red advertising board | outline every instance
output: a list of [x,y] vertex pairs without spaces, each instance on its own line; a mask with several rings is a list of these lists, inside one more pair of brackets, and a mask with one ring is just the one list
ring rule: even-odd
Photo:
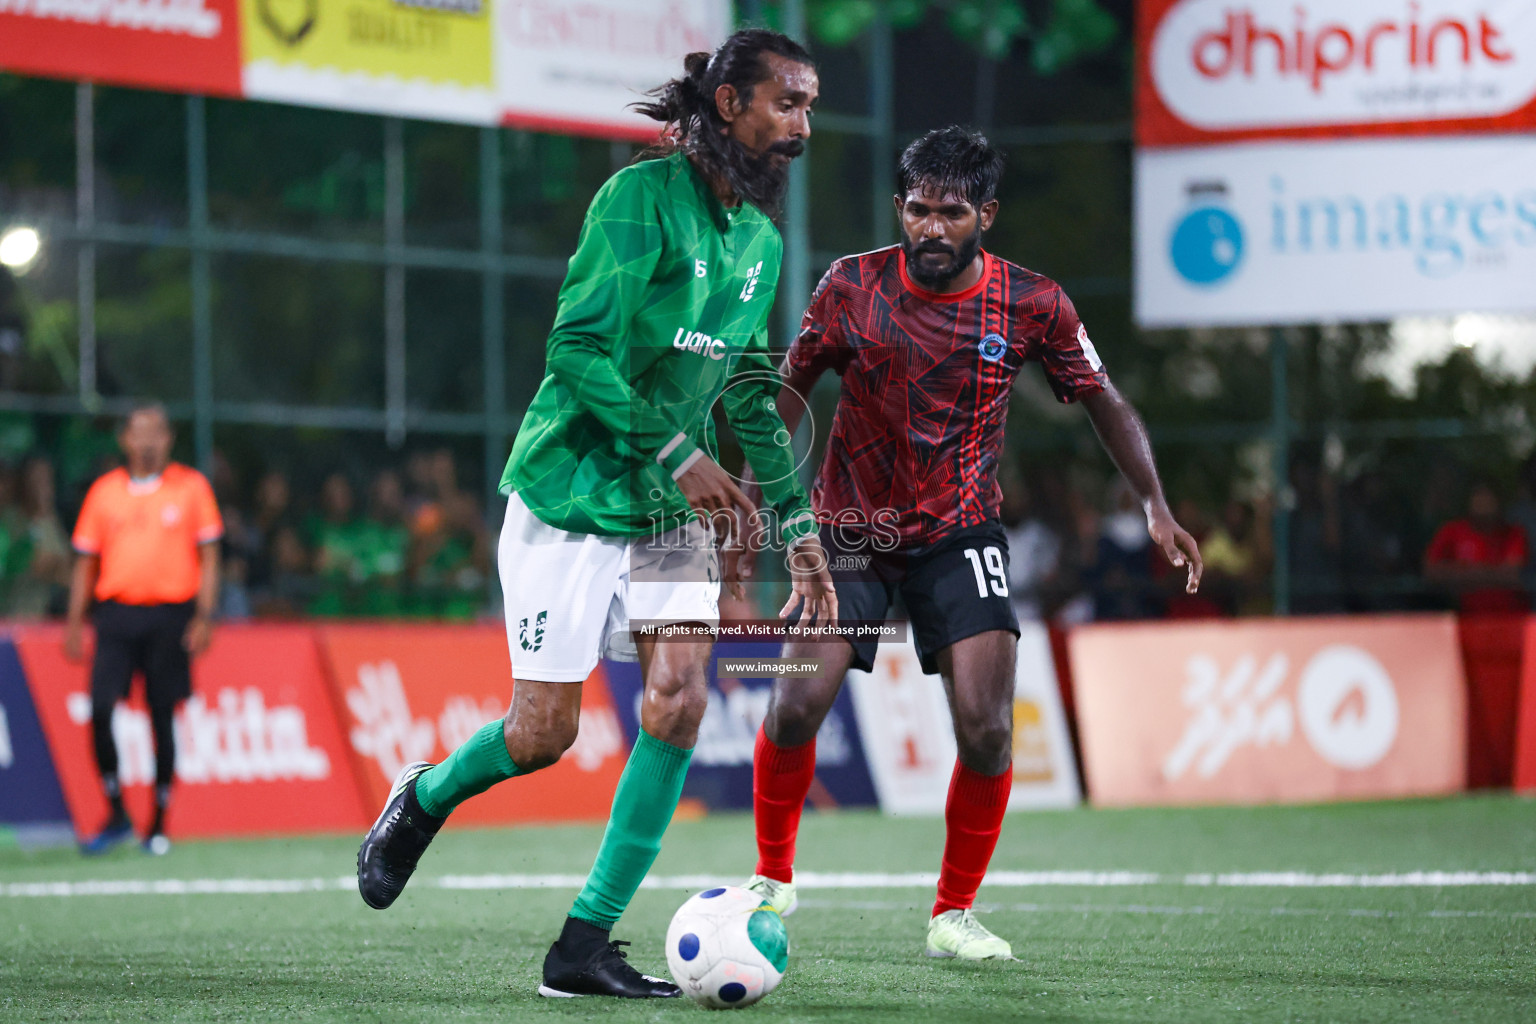
[[[415,760],[439,761],[486,723],[504,715],[513,687],[505,631],[499,626],[358,625],[323,626],[319,631],[359,780],[370,807],[382,807],[393,779],[401,766]],[[513,779],[465,803],[450,819],[455,824],[505,824],[606,818],[628,750],[600,665],[583,685],[581,719],[577,741],[558,763],[527,779]]]
[[1518,791],[1529,793],[1536,792],[1536,617],[1527,618],[1524,632],[1523,655],[1520,673],[1520,687],[1516,720],[1513,777],[1513,786]]
[[1073,632],[1070,643],[1087,787],[1093,802],[1105,805],[1292,802],[1444,794],[1461,789],[1465,775],[1465,694],[1455,619],[1447,614],[1220,622],[1089,626]]
[[0,69],[11,72],[199,94],[238,96],[241,90],[240,18],[238,0],[185,0],[150,2],[139,0],[0,0]]
[[[369,822],[325,681],[314,630],[301,626],[225,626],[216,629],[211,649],[193,663],[194,693],[177,716],[178,785],[167,822],[171,838],[361,830]],[[70,663],[63,655],[61,627],[33,627],[17,631],[15,641],[76,829],[86,835],[100,827],[108,814],[91,748],[89,665]],[[154,760],[150,725],[140,686],[135,683],[133,699],[119,706],[113,721],[126,800],[135,819],[143,827],[151,811]]]
[[1316,0],[1139,0],[1137,7],[1136,136],[1141,146],[1179,146],[1260,138],[1536,131],[1536,4],[1528,0],[1350,0],[1349,4]]

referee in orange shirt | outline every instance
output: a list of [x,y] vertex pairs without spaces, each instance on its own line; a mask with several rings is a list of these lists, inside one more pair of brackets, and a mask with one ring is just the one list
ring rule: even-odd
[[174,435],[164,408],[156,403],[135,407],[122,424],[118,439],[127,464],[100,477],[87,493],[72,539],[77,556],[71,587],[64,652],[73,661],[83,660],[83,620],[92,601],[96,643],[91,675],[92,723],[95,755],[112,814],[101,831],[81,846],[86,854],[102,853],[134,835],[123,803],[112,717],[116,704],[127,696],[134,672],[143,673],[156,753],[155,815],[142,844],[147,852],[161,855],[170,849],[163,829],[175,771],[174,711],[191,693],[190,658],[208,647],[219,584],[218,544],[224,528],[211,487],[202,473],[169,460]]

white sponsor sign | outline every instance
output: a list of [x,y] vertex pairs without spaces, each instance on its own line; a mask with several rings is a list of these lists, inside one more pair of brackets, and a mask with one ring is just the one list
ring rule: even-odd
[[658,124],[626,109],[648,90],[682,74],[682,57],[691,52],[713,50],[729,35],[732,7],[722,0],[592,0],[499,0],[496,6],[495,47],[497,96],[507,124],[561,131],[607,131],[633,135],[654,135]]
[[182,34],[204,39],[216,37],[222,28],[222,16],[218,10],[210,10],[206,0],[176,0],[156,3],[139,0],[0,0],[0,13],[26,17],[54,19],[90,26],[106,26],[172,34]]
[[4,705],[0,703],[0,769],[7,769],[13,766],[15,760],[13,745],[6,712]]
[[[891,815],[942,815],[957,754],[953,725],[941,678],[923,674],[914,646],[882,643],[872,672],[850,672],[848,677],[869,766],[882,810]],[[1023,623],[1018,648],[1014,709],[1014,781],[1008,809],[1072,807],[1080,801],[1081,793],[1046,629],[1038,623]]]
[[[376,664],[359,665],[357,685],[346,690],[345,698],[354,723],[348,735],[354,751],[375,763],[382,777],[392,780],[406,764],[453,752],[488,722],[502,718],[504,705],[490,698],[478,703],[469,695],[449,695],[436,721],[415,715],[410,706],[398,665],[388,658]],[[624,748],[623,729],[611,708],[582,711],[576,739],[561,757],[587,772],[597,771],[606,759]]]
[[1347,3],[1287,0],[1182,0],[1163,17],[1152,39],[1150,61],[1154,86],[1168,108],[1188,124],[1208,131],[1493,117],[1512,113],[1536,98],[1536,3],[1527,0],[1351,0]]
[[[193,694],[175,714],[174,727],[177,751],[176,778],[187,784],[321,780],[331,778],[331,764],[325,749],[310,744],[306,714],[300,706],[267,704],[259,689],[222,687],[208,694]],[[150,716],[144,711],[119,702],[112,715],[112,730],[119,755],[121,781],[126,787],[154,782],[154,748]],[[91,721],[90,695],[78,691],[69,695],[66,708],[72,721],[83,726]]]
[[1135,308],[1138,322],[1147,327],[1270,324],[1386,319],[1400,315],[1536,311],[1536,137],[1515,135],[1264,143],[1137,151]]
[[1370,652],[1353,645],[1336,644],[1323,648],[1303,667],[1294,697],[1285,691],[1292,665],[1284,653],[1274,653],[1261,666],[1252,655],[1243,655],[1226,672],[1209,654],[1191,654],[1185,665],[1187,682],[1180,696],[1190,715],[1177,742],[1162,760],[1162,776],[1171,783],[1189,775],[1205,779],[1218,775],[1234,753],[1245,747],[1283,747],[1294,740],[1298,717],[1304,738],[1327,763],[1348,770],[1363,770],[1378,764],[1390,750],[1398,733],[1399,709],[1396,691],[1386,670]]

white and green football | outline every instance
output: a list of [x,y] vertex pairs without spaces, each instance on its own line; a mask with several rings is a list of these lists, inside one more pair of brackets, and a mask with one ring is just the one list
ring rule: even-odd
[[722,1009],[752,1005],[773,990],[782,979],[788,963],[788,936],[783,920],[759,895],[734,885],[711,888],[690,897],[673,916],[666,938],[666,953],[673,980],[694,1001],[707,1008]]

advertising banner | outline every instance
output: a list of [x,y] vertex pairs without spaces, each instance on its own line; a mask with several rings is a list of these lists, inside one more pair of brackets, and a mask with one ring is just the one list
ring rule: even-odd
[[0,71],[180,92],[234,96],[387,115],[646,141],[655,139],[659,125],[627,109],[647,91],[680,74],[686,53],[712,50],[729,35],[733,6],[726,0],[586,0],[578,4],[556,0],[0,0]]
[[1296,802],[1436,795],[1459,791],[1465,779],[1466,707],[1455,620],[1451,615],[1404,615],[1174,624],[1097,625],[1076,629],[1070,640],[1087,787],[1095,803],[1110,806],[1174,804]]
[[229,96],[240,95],[240,17],[236,0],[0,0],[0,69],[24,75],[38,75],[170,91]]
[[494,124],[497,119],[492,56],[492,0],[348,0],[342,3],[313,0],[241,0],[244,95],[250,98],[460,122]]
[[[772,679],[722,677],[718,674],[719,658],[777,658],[780,653],[780,643],[718,642],[709,666],[709,697],[683,793],[684,797],[701,801],[708,809],[750,809],[752,805],[752,766],[756,737],[766,715]],[[876,792],[866,764],[865,750],[849,693],[843,688],[817,735],[815,779],[808,800],[813,807],[870,806],[876,804]],[[638,733],[642,682],[638,663],[604,662],[625,733],[632,744]]]
[[71,820],[15,646],[9,639],[0,639],[0,825],[30,829],[54,829],[61,824],[67,828]]
[[1536,130],[1536,2],[1528,0],[1352,0],[1346,3],[1312,0],[1138,0],[1136,134],[1141,146],[1179,146],[1246,139],[1318,135],[1504,133]]
[[683,55],[698,51],[711,51],[725,39],[731,28],[731,4],[722,0],[585,0],[577,5],[560,0],[497,0],[496,66],[498,95],[504,124],[534,130],[651,140],[656,137],[658,124],[627,109],[647,91],[681,74]]
[[[849,672],[849,682],[881,808],[888,814],[942,815],[957,754],[952,719],[940,677],[923,675],[915,648],[908,644],[881,644],[872,673]],[[1013,755],[1014,782],[1008,809],[1072,807],[1081,800],[1070,739],[1061,706],[1047,632],[1039,623],[1023,623],[1019,645],[1015,685]]]
[[1242,325],[1379,320],[1410,314],[1536,311],[1536,134],[1528,135],[1353,140],[1325,143],[1281,142],[1137,151],[1135,194],[1135,309],[1138,322],[1147,327]]
[[[177,715],[178,783],[168,820],[168,834],[173,838],[360,830],[372,817],[365,812],[324,680],[313,631],[305,627],[224,625],[216,629],[210,650],[193,662],[194,693]],[[64,658],[61,627],[30,627],[18,631],[15,640],[76,828],[87,835],[102,826],[108,813],[92,753],[88,664],[74,664]],[[151,813],[154,764],[152,733],[141,684],[135,682],[132,700],[118,705],[113,722],[127,807],[142,829]]]
[[1527,793],[1536,792],[1536,617],[1530,617],[1525,624],[1516,728],[1513,785],[1517,791]]
[[1458,631],[1467,683],[1467,788],[1509,788],[1516,759],[1517,727],[1528,615],[1522,612],[1501,613],[1464,613],[1458,616]]
[[[416,760],[440,761],[486,723],[504,717],[513,689],[505,630],[499,625],[389,625],[338,625],[319,628],[351,755],[371,814],[382,808],[395,775],[403,765]],[[628,751],[601,666],[583,684],[578,739],[559,762],[527,778],[514,779],[466,802],[450,819],[455,826],[606,819]]]

